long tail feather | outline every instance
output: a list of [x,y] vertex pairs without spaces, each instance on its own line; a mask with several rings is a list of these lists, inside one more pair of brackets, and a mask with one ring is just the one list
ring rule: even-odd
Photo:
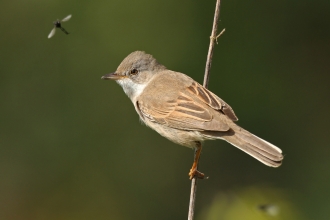
[[222,139],[228,142],[268,166],[274,167],[278,167],[282,164],[283,157],[281,149],[266,141],[258,137],[238,126],[232,122],[230,126],[231,128],[228,132],[210,131],[205,131],[201,132],[206,138],[217,139]]

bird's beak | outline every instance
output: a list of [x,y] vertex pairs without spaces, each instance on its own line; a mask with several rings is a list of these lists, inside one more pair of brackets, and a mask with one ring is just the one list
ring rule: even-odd
[[100,78],[106,80],[112,79],[110,80],[119,80],[127,77],[124,75],[120,75],[115,72],[114,73],[110,73],[105,75]]

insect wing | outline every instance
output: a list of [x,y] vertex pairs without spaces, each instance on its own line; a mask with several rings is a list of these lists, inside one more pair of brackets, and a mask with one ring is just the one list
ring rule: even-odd
[[61,20],[61,22],[65,22],[69,20],[72,16],[71,14]]
[[56,27],[54,27],[49,34],[48,37],[49,38],[53,37],[56,31]]

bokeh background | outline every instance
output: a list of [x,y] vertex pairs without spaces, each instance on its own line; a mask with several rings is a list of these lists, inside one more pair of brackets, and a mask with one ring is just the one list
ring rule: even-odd
[[[164,1],[145,0],[135,1],[43,1],[39,0],[21,1],[0,2],[1,33],[0,50],[1,75],[0,86],[0,220],[105,219],[187,219],[190,188],[188,174],[193,158],[193,150],[177,146],[141,124],[131,102],[115,82],[100,80],[101,75],[114,71],[125,56],[136,50],[143,50],[154,55],[159,61],[170,69],[185,73],[202,83],[213,18],[215,1],[168,0]],[[282,148],[286,158],[279,169],[269,168],[223,141],[206,142],[201,159],[200,170],[211,178],[198,182],[196,209],[196,219],[292,219],[330,219],[330,134],[329,130],[330,36],[330,0],[306,1],[222,1],[219,29],[227,28],[215,49],[209,88],[232,106],[239,118],[239,125]],[[51,40],[47,38],[54,20],[63,18],[71,13],[73,18],[62,26],[71,33],[66,35],[59,30]]]

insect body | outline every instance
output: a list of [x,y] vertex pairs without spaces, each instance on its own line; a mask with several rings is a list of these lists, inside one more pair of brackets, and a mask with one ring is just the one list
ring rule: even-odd
[[49,34],[48,37],[49,38],[53,37],[56,31],[56,28],[60,28],[65,34],[70,34],[61,26],[61,22],[65,22],[69,20],[72,16],[71,14],[67,16],[61,20],[57,19],[54,23],[53,21],[54,27]]

